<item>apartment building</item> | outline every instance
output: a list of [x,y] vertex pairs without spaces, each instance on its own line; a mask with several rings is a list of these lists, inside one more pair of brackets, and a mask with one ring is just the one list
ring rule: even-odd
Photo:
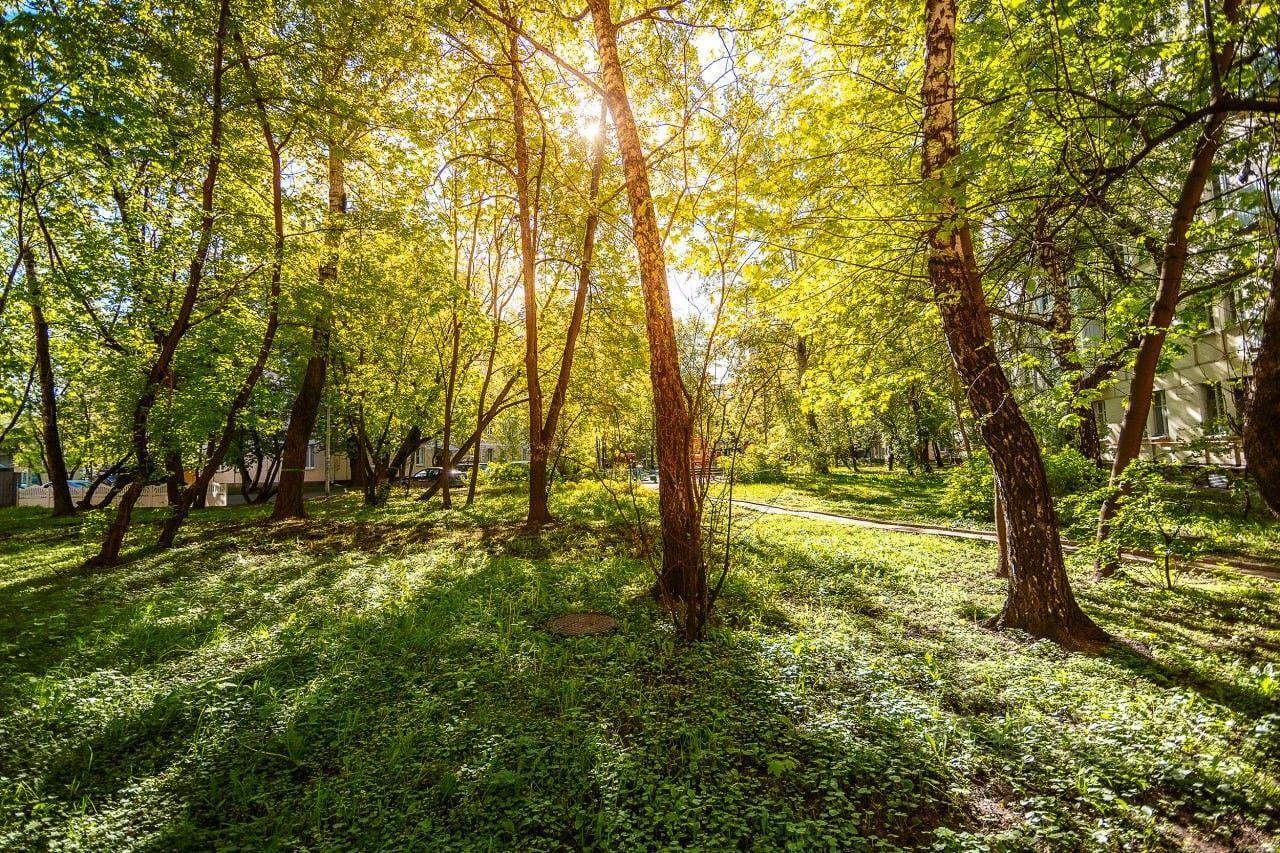
[[[1171,368],[1157,376],[1141,454],[1152,461],[1243,467],[1244,461],[1239,435],[1241,396],[1252,374],[1252,356],[1257,346],[1237,311],[1233,296],[1205,307],[1204,330],[1187,337],[1172,333],[1166,344],[1166,354],[1173,356]],[[1128,401],[1130,373],[1122,371],[1093,406],[1105,457],[1113,450]]]

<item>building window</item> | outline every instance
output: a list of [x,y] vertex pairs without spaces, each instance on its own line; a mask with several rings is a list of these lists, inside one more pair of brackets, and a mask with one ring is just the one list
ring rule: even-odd
[[1225,403],[1221,383],[1205,383],[1200,386],[1203,398],[1204,427],[1206,434],[1218,434],[1222,432],[1222,423],[1225,411]]
[[422,446],[419,446],[415,453],[415,464],[418,466],[424,466],[426,457],[425,450]]
[[304,466],[306,470],[312,470],[316,467],[315,462],[315,449],[314,445],[308,444],[306,454],[305,462]]
[[1153,395],[1151,432],[1152,438],[1168,438],[1168,413],[1166,392],[1162,390],[1156,390]]
[[1107,428],[1106,407],[1104,401],[1095,401],[1092,408],[1096,427],[1100,433],[1105,433]]
[[1224,326],[1233,326],[1239,321],[1239,315],[1236,294],[1233,288],[1227,292],[1226,298],[1223,303],[1223,314]]

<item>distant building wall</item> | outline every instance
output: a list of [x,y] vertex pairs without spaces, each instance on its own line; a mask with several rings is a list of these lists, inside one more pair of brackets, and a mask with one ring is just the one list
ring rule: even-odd
[[[1245,463],[1234,425],[1240,424],[1236,389],[1252,377],[1252,354],[1256,348],[1238,321],[1229,302],[1212,307],[1212,324],[1217,327],[1191,340],[1172,338],[1165,346],[1177,354],[1168,370],[1157,376],[1141,456],[1155,461],[1240,467]],[[1129,396],[1131,373],[1122,373],[1094,407],[1104,445],[1104,456],[1113,453]]]

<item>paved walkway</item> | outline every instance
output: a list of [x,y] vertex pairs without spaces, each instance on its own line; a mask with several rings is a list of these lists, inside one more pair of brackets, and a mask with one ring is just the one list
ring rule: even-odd
[[[907,522],[889,522],[850,516],[819,510],[800,509],[735,499],[734,504],[746,509],[765,514],[785,515],[839,524],[903,533],[975,540],[994,543],[997,539],[994,532],[963,529]],[[1280,568],[1263,563],[1235,557],[1213,557],[1193,561],[1192,567],[1206,569],[1226,567],[1248,575],[1260,577],[1280,582]],[[1139,562],[1154,563],[1156,558],[1148,553],[1124,551],[1123,558]],[[1079,551],[1081,544],[1063,540],[1063,550],[1069,553]]]

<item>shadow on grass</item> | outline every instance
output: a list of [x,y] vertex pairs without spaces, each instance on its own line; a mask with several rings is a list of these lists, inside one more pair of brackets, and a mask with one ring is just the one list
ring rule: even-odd
[[[310,553],[278,572],[254,572],[260,592],[286,590],[277,608],[219,599],[219,590],[241,590],[222,542],[174,553],[187,568],[178,570],[162,559],[130,571],[164,579],[152,614],[205,594],[220,616],[215,644],[208,620],[150,633],[147,644],[118,629],[140,619],[136,602],[97,606],[92,631],[117,638],[77,665],[77,670],[112,664],[154,671],[95,719],[67,734],[62,714],[28,716],[30,742],[46,749],[15,764],[52,807],[82,832],[128,830],[158,848],[221,846],[568,847],[860,845],[872,838],[908,843],[925,837],[940,820],[964,821],[946,795],[950,770],[887,709],[855,706],[843,724],[814,725],[804,703],[777,675],[778,655],[790,666],[792,652],[721,632],[697,648],[682,647],[651,611],[623,605],[646,571],[632,560],[605,557],[577,575],[565,571],[573,543],[597,543],[601,530],[566,524],[531,548],[527,538],[483,529],[491,554],[445,570],[408,571],[394,592],[366,607],[351,591],[352,570],[328,570],[323,555]],[[624,620],[618,635],[598,639],[555,640],[540,627],[549,616],[579,607],[606,610]],[[293,539],[254,546],[295,550]],[[359,567],[386,567],[377,555]],[[76,817],[86,802],[94,819]]]
[[[975,571],[988,563],[985,545],[842,531],[823,540],[819,525],[774,518],[747,532],[722,605],[723,626],[697,647],[682,646],[655,611],[625,604],[649,582],[620,518],[586,505],[561,508],[562,523],[535,536],[524,533],[509,505],[451,515],[398,504],[377,510],[322,506],[309,524],[269,527],[252,513],[197,519],[176,552],[143,557],[111,573],[63,577],[16,593],[17,610],[0,619],[0,640],[27,655],[5,661],[0,761],[26,787],[2,793],[14,823],[0,826],[0,846],[32,846],[69,840],[105,847],[123,838],[157,849],[226,847],[449,848],[857,847],[930,844],[934,828],[992,830],[967,792],[981,791],[1001,830],[1023,822],[1021,798],[1058,799],[1079,833],[1090,833],[1106,806],[1063,787],[1093,777],[1155,803],[1166,794],[1142,781],[1164,756],[1159,731],[1128,751],[1096,736],[1086,715],[1130,692],[1153,704],[1183,684],[1135,655],[1088,659],[974,628],[973,619],[998,605],[1000,583]],[[619,617],[622,630],[604,638],[554,639],[541,628],[549,617],[580,608]],[[1175,755],[1186,792],[1205,791],[1209,806],[1243,808],[1209,768]],[[1158,629],[1157,602],[1145,593],[1105,614],[1113,627],[1141,617]],[[1116,668],[1143,674],[1146,686],[1113,679]],[[1247,695],[1238,697],[1240,713],[1255,713]]]

